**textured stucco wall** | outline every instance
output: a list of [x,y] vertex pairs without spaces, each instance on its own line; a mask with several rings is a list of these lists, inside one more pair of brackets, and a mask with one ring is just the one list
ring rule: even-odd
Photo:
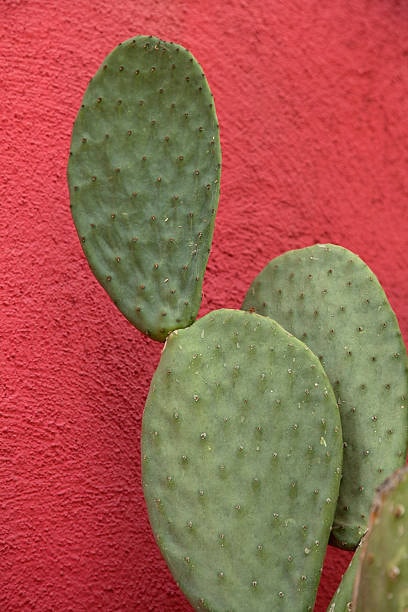
[[[224,157],[221,198],[212,252],[205,281],[202,314],[218,307],[239,307],[251,280],[270,259],[288,249],[320,242],[336,242],[357,252],[379,276],[399,319],[404,337],[408,340],[407,226],[408,198],[408,4],[402,0],[204,0],[200,3],[183,0],[124,0],[110,3],[103,0],[4,0],[0,1],[0,252],[0,609],[6,611],[152,611],[187,612],[191,608],[173,582],[154,543],[147,520],[140,483],[139,436],[143,404],[162,346],[145,338],[124,320],[89,272],[71,220],[65,174],[71,127],[88,80],[105,56],[118,42],[139,33],[151,33],[187,46],[203,65],[214,93],[220,123]],[[316,609],[324,610],[350,555],[330,549]]]

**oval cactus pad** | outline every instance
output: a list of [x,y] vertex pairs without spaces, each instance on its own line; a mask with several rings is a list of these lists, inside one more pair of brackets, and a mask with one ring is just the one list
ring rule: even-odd
[[138,329],[157,340],[163,341],[171,330],[190,325],[196,318],[201,301],[202,284],[211,244],[219,195],[221,159],[219,131],[213,98],[202,69],[190,52],[178,45],[147,36],[138,36],[122,43],[108,55],[88,85],[73,128],[68,170],[68,177],[72,214],[84,252],[95,275],[120,310]]
[[320,359],[328,375],[336,395],[341,415],[344,444],[343,475],[331,542],[342,548],[354,549],[365,532],[374,491],[386,476],[405,463],[408,438],[408,419],[407,402],[408,384],[406,351],[396,317],[378,280],[368,267],[359,257],[343,247],[332,245],[316,245],[288,252],[271,261],[254,280],[245,298],[243,308],[271,317],[308,345]]
[[191,603],[197,610],[228,611],[281,610],[312,610],[337,498],[342,464],[342,436],[339,414],[333,391],[318,358],[301,342],[268,318],[241,311],[223,309],[208,314],[186,329],[175,331],[169,336],[150,387],[143,418],[142,437],[142,458],[143,488],[153,532],[173,575]]

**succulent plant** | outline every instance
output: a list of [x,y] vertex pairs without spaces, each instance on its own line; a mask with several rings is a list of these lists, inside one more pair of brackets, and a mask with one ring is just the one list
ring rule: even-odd
[[408,466],[404,466],[393,473],[379,488],[374,501],[370,517],[368,532],[363,540],[354,584],[352,606],[353,612],[371,612],[375,610],[391,612],[405,612],[408,608]]
[[361,548],[364,537],[364,535],[353,555],[350,562],[343,575],[336,591],[333,596],[327,609],[327,612],[352,612],[352,600],[353,588],[358,566],[359,559],[361,552]]
[[386,476],[405,463],[408,439],[408,413],[407,406],[408,384],[406,351],[395,315],[376,276],[357,255],[338,245],[317,245],[288,252],[272,260],[254,280],[244,300],[243,308],[271,317],[304,342],[318,355],[329,377],[336,395],[341,415],[344,443],[343,475],[332,533],[332,542],[341,548],[354,549],[365,532],[374,491]]
[[173,332],[168,338],[152,382],[144,413],[142,433],[143,486],[151,523],[158,544],[177,582],[196,610],[312,610],[335,508],[342,467],[342,440],[340,420],[333,391],[318,358],[301,342],[268,318],[236,310],[223,309],[208,314],[186,329]]
[[377,488],[371,509],[368,528],[357,548],[333,598],[326,612],[372,612],[373,610],[403,612],[408,609],[408,512],[408,465],[398,469]]
[[[220,188],[221,154],[218,125],[212,94],[200,65],[185,47],[150,36],[137,36],[120,44],[108,55],[88,85],[73,128],[68,170],[72,215],[85,254],[93,272],[121,312],[142,332],[166,344],[151,384],[143,416],[142,441],[143,489],[153,533],[172,573],[196,610],[247,612],[255,610],[313,610],[328,539],[337,546],[355,550],[366,530],[373,493],[384,477],[405,463],[408,442],[407,355],[395,315],[374,273],[354,253],[336,245],[317,245],[289,252],[271,261],[252,283],[241,310],[219,309],[197,320],[203,281],[211,244]],[[407,470],[401,470],[381,490],[372,513],[367,537],[362,541],[330,605],[329,612],[349,611],[353,586],[356,612],[379,609],[407,610],[406,574],[408,570],[406,520]]]
[[163,341],[171,330],[187,326],[195,320],[201,301],[202,284],[212,238],[219,196],[221,157],[219,131],[213,98],[202,69],[191,53],[181,46],[150,36],[139,36],[121,43],[107,56],[88,85],[73,128],[68,174],[72,214],[85,254],[96,277],[121,311],[136,327],[156,340]]

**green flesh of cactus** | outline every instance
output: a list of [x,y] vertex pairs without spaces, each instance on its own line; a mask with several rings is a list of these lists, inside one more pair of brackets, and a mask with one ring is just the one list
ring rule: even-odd
[[302,343],[269,318],[241,311],[224,309],[208,314],[186,329],[175,331],[168,338],[150,388],[143,417],[142,438],[142,456],[143,488],[153,532],[173,575],[193,606],[198,610],[228,611],[281,610],[312,610],[335,508],[342,468],[342,437],[339,413],[333,391],[318,358]]
[[351,560],[331,601],[327,609],[327,612],[352,612],[352,603],[353,587],[358,567],[359,559],[361,552],[361,540]]
[[352,608],[353,612],[371,612],[375,611],[404,612],[408,611],[408,465],[396,471],[378,491],[373,507],[368,531],[362,542],[360,558],[354,587]]
[[155,339],[163,341],[171,330],[190,325],[196,318],[201,300],[202,285],[213,233],[216,210],[218,205],[221,157],[218,126],[212,95],[202,69],[191,54],[181,46],[151,37],[139,36],[122,43],[108,55],[88,85],[73,128],[68,174],[72,214],[85,254],[95,275],[123,314],[140,330]]
[[343,476],[332,534],[332,543],[343,548],[354,549],[365,532],[374,491],[384,478],[405,463],[408,437],[407,386],[407,360],[406,351],[396,318],[378,281],[370,269],[355,255],[346,249],[332,245],[317,245],[289,252],[271,261],[253,282],[244,300],[243,309],[270,316],[308,345],[320,359],[328,375],[336,395],[341,415],[344,444]]

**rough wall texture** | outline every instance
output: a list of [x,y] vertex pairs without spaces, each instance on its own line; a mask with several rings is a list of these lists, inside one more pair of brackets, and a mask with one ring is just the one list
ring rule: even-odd
[[[124,320],[92,276],[85,261],[71,220],[65,174],[71,127],[87,82],[106,54],[120,41],[138,33],[151,33],[187,46],[203,65],[215,96],[220,123],[224,156],[221,200],[212,252],[205,281],[202,314],[217,307],[239,307],[252,278],[273,257],[288,249],[325,241],[336,242],[359,253],[378,275],[398,316],[404,337],[408,340],[407,226],[408,202],[408,4],[402,0],[204,0],[200,3],[183,0],[126,0],[109,3],[104,0],[0,0],[1,135],[0,140],[0,234],[1,262],[0,291],[0,609],[7,611],[152,611],[187,612],[191,608],[172,580],[153,541],[145,511],[140,482],[139,433],[144,400],[162,346],[144,338]],[[323,611],[350,556],[330,549],[316,608]]]

